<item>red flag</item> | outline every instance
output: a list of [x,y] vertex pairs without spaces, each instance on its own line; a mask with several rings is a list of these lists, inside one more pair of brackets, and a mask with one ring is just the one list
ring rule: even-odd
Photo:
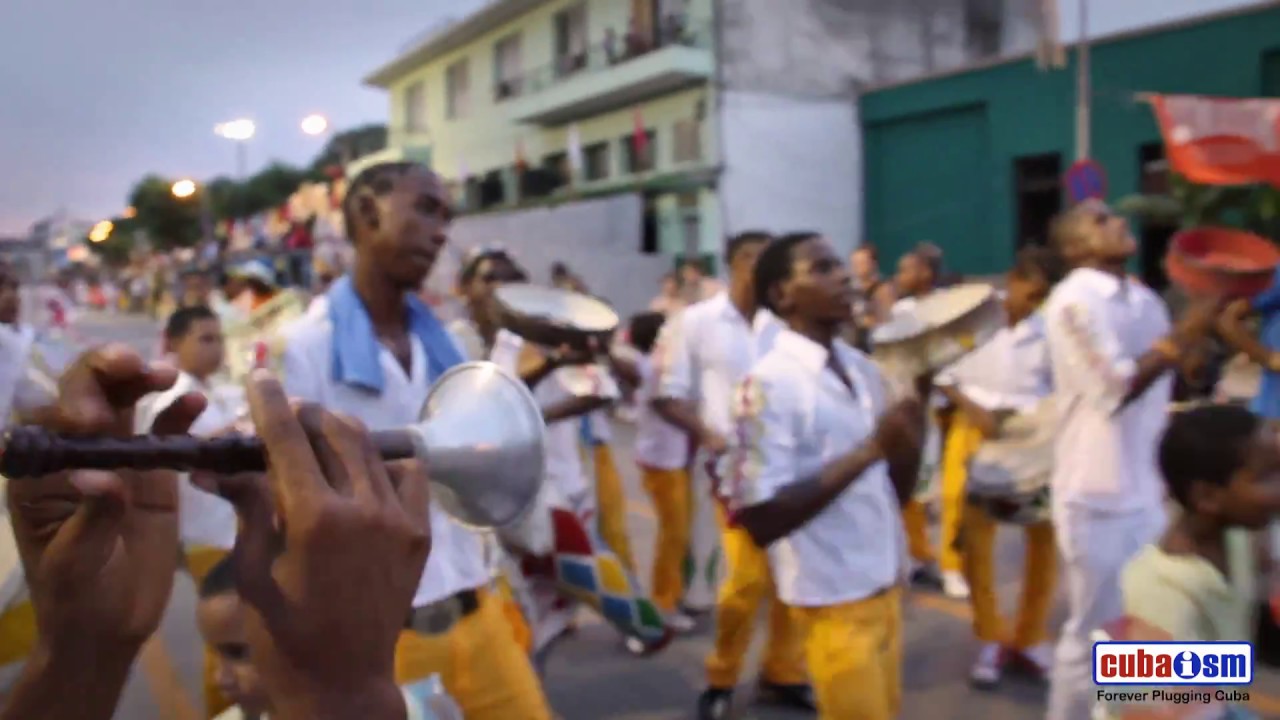
[[1166,155],[1173,171],[1196,183],[1212,185],[1232,185],[1266,182],[1280,188],[1280,100],[1224,98],[1182,95],[1155,95],[1148,98],[1152,105],[1165,143]]
[[648,135],[640,108],[636,107],[633,112],[633,121],[634,125],[633,136],[633,147],[637,165],[643,165],[647,157],[649,146]]

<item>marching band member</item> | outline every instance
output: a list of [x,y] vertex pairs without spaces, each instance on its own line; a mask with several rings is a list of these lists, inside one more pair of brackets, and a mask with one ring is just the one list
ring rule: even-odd
[[[453,211],[441,179],[422,165],[402,162],[373,165],[354,179],[344,200],[343,214],[357,253],[353,273],[335,282],[329,293],[329,314],[321,320],[303,318],[292,327],[283,360],[285,388],[291,396],[352,416],[374,430],[402,427],[417,421],[432,381],[465,358],[448,332],[414,294],[430,272],[445,242]],[[405,629],[401,634],[395,659],[396,681],[404,685],[438,674],[469,720],[547,719],[551,715],[536,673],[504,617],[500,599],[487,591],[490,576],[485,564],[483,537],[455,522],[433,503],[431,510],[432,546]]]
[[[965,487],[970,459],[985,439],[999,436],[1003,416],[1032,410],[1052,394],[1052,384],[1042,317],[1036,311],[1063,274],[1060,260],[1052,250],[1035,247],[1021,250],[1008,276],[1004,303],[1007,322],[988,342],[935,376],[934,385],[956,410],[948,431],[943,462],[944,486]],[[1041,676],[1047,676],[1053,653],[1045,642],[1056,577],[1056,553],[1051,522],[1045,521],[1026,526],[1022,599],[1013,637],[1005,636],[996,593],[995,562],[996,520],[982,506],[971,503],[964,507],[960,533],[965,573],[971,590],[974,633],[982,644],[970,676],[976,687],[991,687],[999,681],[1007,652]]]
[[852,318],[852,288],[848,271],[826,239],[811,233],[782,237],[764,250],[755,268],[756,298],[786,324],[771,348],[742,381],[733,408],[737,430],[729,458],[733,518],[759,547],[767,548],[780,596],[801,623],[819,716],[825,720],[890,720],[897,717],[902,693],[902,594],[906,549],[899,505],[912,493],[917,478],[924,418],[920,402],[913,397],[891,406],[884,380],[873,362],[839,338],[840,329]]
[[[221,324],[215,312],[204,305],[179,308],[168,319],[164,332],[165,343],[164,354],[173,360],[178,370],[178,378],[170,389],[139,402],[135,420],[137,433],[149,434],[157,416],[189,393],[198,392],[206,398],[206,407],[192,424],[189,434],[207,438],[230,430],[237,420],[236,410],[210,382],[222,369],[224,352]],[[231,504],[207,488],[197,487],[189,477],[182,477],[179,484],[180,538],[188,571],[198,587],[214,566],[223,560],[234,546],[237,529],[236,515]],[[208,717],[213,717],[230,707],[231,702],[220,688],[217,676],[218,659],[212,648],[205,646],[204,683],[205,705]]]
[[[772,238],[764,232],[746,232],[733,237],[728,243],[725,260],[730,276],[730,289],[689,307],[665,325],[655,352],[658,380],[653,407],[662,418],[682,429],[713,457],[725,451],[731,430],[732,390],[766,349],[779,329],[775,318],[756,304],[752,275],[757,255]],[[720,512],[721,542],[727,573],[717,595],[715,644],[706,662],[708,686],[698,700],[699,720],[717,720],[728,715],[761,604],[770,600],[769,631],[760,685],[762,699],[806,709],[813,707],[805,672],[802,642],[789,611],[778,601],[766,554],[753,544],[745,531],[725,521]],[[699,536],[711,523],[700,511],[720,490],[699,488],[692,491],[694,573],[686,590],[686,602],[695,595],[709,570],[709,560],[699,556]]]
[[1126,220],[1111,213],[1105,204],[1090,201],[1076,206],[1054,220],[1049,238],[1072,269],[1046,300],[1044,314],[1056,402],[1060,408],[1052,481],[1052,515],[1065,572],[1069,612],[1057,646],[1049,702],[1048,720],[1078,720],[1089,717],[1092,700],[1091,632],[1123,615],[1119,576],[1126,562],[1165,527],[1163,482],[1156,464],[1156,449],[1165,424],[1173,382],[1170,374],[1187,348],[1201,341],[1213,322],[1216,304],[1195,302],[1172,329],[1166,307],[1149,288],[1127,280],[1124,267],[1137,249]]
[[629,571],[636,572],[627,527],[627,505],[622,479],[615,462],[611,446],[612,428],[609,415],[610,409],[598,409],[584,416],[581,424],[583,445],[588,452],[595,482],[596,500],[599,532],[606,544],[617,554]]

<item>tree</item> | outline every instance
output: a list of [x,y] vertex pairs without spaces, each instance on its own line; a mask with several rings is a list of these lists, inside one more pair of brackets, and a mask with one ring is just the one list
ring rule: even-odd
[[1178,175],[1170,175],[1169,195],[1135,195],[1122,198],[1116,207],[1123,212],[1137,216],[1149,223],[1185,229],[1204,226],[1221,226],[1242,229],[1280,242],[1280,189],[1266,185],[1224,186],[1211,186],[1195,184]]
[[104,240],[100,242],[93,242],[87,237],[81,241],[102,258],[107,265],[118,267],[127,265],[137,239],[137,233],[141,232],[140,225],[136,217],[131,219],[120,217],[110,219],[113,226],[111,234]]
[[176,198],[172,191],[173,181],[156,175],[148,175],[136,184],[129,196],[129,205],[135,208],[138,227],[146,233],[157,248],[163,250],[196,245],[201,236],[200,218],[203,189],[198,189],[197,194],[187,198]]
[[386,149],[388,141],[388,133],[386,125],[370,124],[335,134],[330,138],[325,147],[312,163],[311,168],[312,173],[322,173],[331,166],[343,167],[358,158]]

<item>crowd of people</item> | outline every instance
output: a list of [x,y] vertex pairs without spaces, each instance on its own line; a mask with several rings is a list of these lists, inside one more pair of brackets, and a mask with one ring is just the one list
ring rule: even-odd
[[[63,372],[56,388],[33,392],[12,276],[0,276],[0,413],[77,436],[256,433],[269,457],[266,474],[83,471],[5,483],[21,591],[9,596],[0,623],[27,621],[29,632],[0,634],[16,670],[0,718],[110,718],[142,643],[156,631],[180,567],[201,588],[197,622],[207,646],[205,700],[211,718],[552,718],[540,672],[585,608],[614,628],[625,651],[650,658],[708,614],[716,627],[702,694],[690,700],[700,720],[730,717],[759,612],[768,613],[758,698],[836,720],[887,720],[900,716],[903,688],[903,596],[910,585],[970,600],[977,646],[970,680],[990,690],[1012,671],[1048,682],[1050,720],[1095,718],[1092,638],[1124,618],[1130,639],[1249,641],[1270,568],[1260,531],[1280,508],[1280,446],[1271,425],[1244,407],[1208,402],[1170,414],[1174,381],[1215,337],[1253,353],[1242,321],[1258,307],[1194,298],[1174,322],[1160,297],[1125,273],[1136,248],[1126,221],[1096,202],[1074,206],[1054,221],[1048,247],[1021,250],[1003,282],[1004,328],[953,365],[901,378],[872,360],[873,328],[907,314],[952,282],[931,245],[902,256],[893,280],[882,279],[873,247],[861,247],[847,263],[818,232],[744,232],[726,241],[723,286],[690,262],[668,278],[650,309],[626,321],[628,353],[605,347],[541,347],[504,327],[493,290],[530,279],[517,257],[497,248],[470,253],[455,279],[461,315],[446,323],[418,295],[447,241],[452,212],[442,180],[419,164],[390,163],[371,166],[351,182],[342,208],[355,254],[348,273],[332,279],[247,375],[247,414],[214,387],[227,362],[222,332],[236,319],[227,299],[243,295],[248,313],[276,292],[247,266],[234,273],[248,288],[213,291],[203,270],[184,276],[184,295],[165,323],[161,365],[118,345],[90,350]],[[545,474],[535,506],[510,526],[483,533],[455,521],[428,492],[430,469],[415,461],[383,463],[368,434],[416,423],[433,381],[468,360],[489,360],[526,384],[545,416]],[[974,460],[1023,423],[1046,428],[1045,511],[1013,520],[1006,502],[982,502],[965,489],[979,479]],[[644,574],[633,559],[609,411],[628,390],[637,404],[634,456],[658,520],[653,563]],[[996,597],[994,545],[1000,524],[1020,527],[1027,547],[1017,621],[1006,627]],[[942,541],[932,544],[922,482],[939,475]],[[1053,648],[1049,614],[1059,580],[1065,584],[1068,617]],[[1245,709],[1217,702],[1180,717],[1222,717]],[[582,281],[561,265],[552,283],[584,293]],[[1146,717],[1151,708],[1107,707],[1112,717]]]

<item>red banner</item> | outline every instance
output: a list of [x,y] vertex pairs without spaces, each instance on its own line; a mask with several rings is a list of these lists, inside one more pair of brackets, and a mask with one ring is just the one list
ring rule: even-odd
[[1170,168],[1195,183],[1211,185],[1237,185],[1264,182],[1280,187],[1280,100],[1223,98],[1182,95],[1155,96],[1149,98],[1159,123]]

